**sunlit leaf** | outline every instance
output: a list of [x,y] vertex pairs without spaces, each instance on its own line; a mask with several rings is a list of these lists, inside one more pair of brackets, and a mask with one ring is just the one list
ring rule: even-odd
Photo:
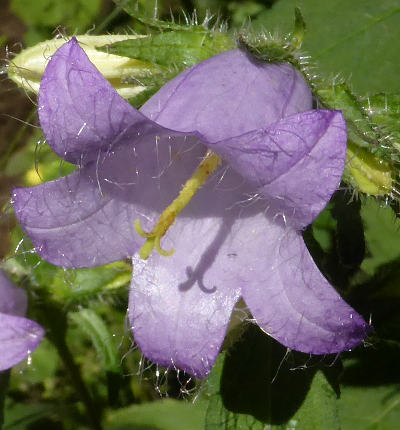
[[380,3],[373,0],[332,0],[328,2],[317,0],[280,0],[275,2],[271,9],[260,14],[254,22],[255,26],[273,32],[277,30],[284,32],[292,31],[294,6],[300,6],[307,26],[303,49],[311,55],[320,64],[322,74],[334,76],[338,74],[350,79],[355,90],[361,93],[385,91],[400,92],[400,81],[398,77],[398,71],[400,67],[400,58],[398,54],[398,44],[393,42],[400,39],[400,6],[397,0],[386,0]]
[[204,409],[201,407],[186,401],[181,401],[169,399],[162,400],[136,405],[110,412],[107,417],[106,421],[105,430],[203,430],[204,426]]

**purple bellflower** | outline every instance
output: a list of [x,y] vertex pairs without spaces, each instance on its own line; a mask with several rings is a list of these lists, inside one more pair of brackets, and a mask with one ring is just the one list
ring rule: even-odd
[[0,269],[0,367],[0,371],[8,369],[22,361],[32,352],[37,348],[43,336],[44,332],[43,328],[35,322],[23,317],[25,315],[27,306],[27,299],[25,291],[14,286]]
[[354,347],[364,339],[369,327],[359,315],[345,303],[316,267],[303,241],[301,230],[315,219],[339,185],[345,161],[347,138],[345,120],[339,111],[312,110],[312,93],[302,77],[291,65],[258,63],[240,50],[226,52],[188,69],[166,85],[138,111],[121,98],[88,59],[73,38],[55,53],[42,78],[39,96],[39,119],[49,144],[60,157],[80,167],[76,172],[66,177],[34,187],[14,190],[13,199],[16,215],[41,257],[55,265],[74,268],[91,267],[133,256],[133,273],[128,314],[135,339],[145,356],[159,364],[183,369],[196,377],[206,377],[217,357],[235,304],[242,297],[261,328],[288,348],[314,354],[337,353]]

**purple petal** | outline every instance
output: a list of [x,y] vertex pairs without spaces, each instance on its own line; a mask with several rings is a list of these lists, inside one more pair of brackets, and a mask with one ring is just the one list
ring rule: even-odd
[[276,223],[266,223],[264,217],[260,215],[258,223],[254,220],[250,223],[244,222],[237,234],[238,247],[239,247],[237,276],[243,284],[242,293],[245,301],[260,327],[284,345],[292,349],[307,353],[320,354],[336,353],[350,349],[361,343],[371,329],[358,313],[343,301],[339,295],[318,270],[307,249],[300,233]]
[[8,369],[22,361],[30,355],[38,346],[43,336],[44,332],[43,328],[33,321],[18,316],[8,315],[0,313],[0,348],[1,352],[0,357],[0,371]]
[[315,110],[290,116],[262,130],[253,131],[243,135],[207,146],[227,160],[230,165],[253,185],[255,190],[268,200],[270,214],[281,214],[293,228],[300,229],[311,223],[325,206],[339,185],[345,163],[347,134],[344,116],[339,111]]
[[257,62],[239,50],[233,50],[211,58],[187,70],[168,83],[141,108],[141,112],[159,124],[172,129],[182,131],[196,131],[203,135],[208,141],[213,142],[242,134],[252,130],[263,128],[286,116],[312,108],[312,98],[310,89],[298,71],[288,64],[275,65]]
[[218,220],[207,218],[195,221],[181,222],[174,227],[174,232],[169,236],[176,250],[173,258],[166,258],[154,253],[147,262],[134,257],[134,268],[128,313],[135,340],[145,356],[160,365],[181,369],[196,377],[203,378],[208,374],[218,354],[226,332],[232,310],[240,295],[240,290],[233,276],[228,273],[224,274],[218,263],[220,259],[219,250],[229,231],[229,224],[225,224],[223,219]]
[[155,135],[162,129],[133,108],[123,99],[117,93],[91,62],[74,37],[72,40],[61,47],[54,55],[47,66],[41,81],[39,96],[39,117],[41,126],[49,143],[54,151],[61,157],[70,162],[82,165],[95,159],[99,151],[111,150],[129,128],[131,133],[135,130],[143,135],[150,131]]
[[25,291],[19,288],[16,288],[0,269],[0,367],[0,371],[10,368],[26,358],[39,344],[44,334],[44,331],[41,326],[34,322],[22,317],[26,311],[27,299]]
[[[134,266],[128,313],[135,339],[144,355],[154,362],[168,367],[175,366],[197,377],[205,377],[210,370],[216,358],[223,340],[232,310],[240,294],[240,281],[236,276],[237,267],[236,254],[240,249],[232,245],[231,231],[237,220],[247,219],[251,224],[251,217],[261,209],[255,205],[245,208],[238,202],[245,201],[249,189],[241,177],[233,171],[226,171],[222,168],[193,199],[168,232],[161,245],[167,250],[174,247],[175,253],[170,257],[163,257],[154,252],[146,263],[136,255],[133,259]],[[209,208],[206,215],[198,216],[205,207]]]
[[97,185],[90,180],[86,175],[78,172],[70,176],[34,187],[14,190],[13,201],[16,215],[21,225],[32,241],[36,251],[40,256],[51,263],[59,266],[76,268],[94,266],[124,258],[138,246],[136,236],[133,230],[134,213],[128,204],[102,196]]
[[0,268],[0,313],[18,316],[22,316],[25,315],[27,307],[27,298],[26,294],[24,290],[20,288],[16,288],[11,282],[3,273]]
[[[134,254],[144,241],[134,230],[134,221],[140,220],[144,230],[151,230],[161,213],[179,193],[181,186],[192,174],[204,154],[205,147],[199,143],[196,137],[180,135],[176,136],[168,135],[136,137],[132,145],[117,145],[115,150],[104,154],[95,161],[88,164],[70,176],[34,187],[14,190],[13,201],[15,212],[21,225],[33,242],[36,250],[41,257],[54,264],[66,267],[92,267],[129,257]],[[208,212],[206,206],[199,214]]]

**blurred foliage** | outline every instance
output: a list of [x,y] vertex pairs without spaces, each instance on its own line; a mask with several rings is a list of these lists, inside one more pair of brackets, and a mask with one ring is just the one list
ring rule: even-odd
[[70,31],[78,33],[84,32],[92,26],[97,18],[101,11],[102,0],[72,0],[66,1],[42,0],[35,2],[28,0],[11,0],[11,9],[28,27],[28,31],[25,35],[25,41],[29,46],[49,38],[58,26],[68,27]]
[[[400,417],[400,312],[400,233],[397,204],[388,199],[360,198],[348,190],[341,190],[303,236],[321,270],[337,289],[367,319],[371,318],[375,331],[364,345],[339,357],[313,357],[288,351],[253,325],[245,325],[232,349],[220,355],[209,378],[200,384],[186,375],[162,369],[147,362],[132,342],[126,321],[127,295],[131,272],[130,263],[125,261],[94,269],[64,270],[40,260],[32,251],[32,246],[21,230],[12,223],[12,250],[3,266],[30,295],[30,316],[46,326],[47,338],[28,360],[13,369],[6,401],[4,430],[86,429],[93,424],[88,417],[90,410],[106,430],[194,430],[289,429],[304,430],[391,430],[397,428]],[[145,0],[115,2],[131,10],[131,16],[112,6],[111,1],[11,0],[11,9],[26,25],[24,43],[31,44],[49,38],[60,24],[69,34],[88,31],[101,32],[135,31],[151,35],[151,53],[161,66],[168,68],[174,60],[168,55],[174,48],[166,26],[158,20],[175,18],[174,29],[182,32],[187,20],[194,23],[192,12],[196,8],[199,24],[210,9],[210,24],[218,27],[225,21],[236,35],[249,27],[249,17],[255,27],[274,33],[293,31],[293,5],[300,5],[307,27],[302,47],[320,63],[318,74],[323,77],[342,75],[349,78],[352,88],[361,96],[360,105],[365,115],[354,109],[352,94],[347,86],[332,86],[332,92],[343,91],[342,108],[351,110],[356,126],[364,133],[372,122],[391,135],[395,145],[400,135],[399,106],[398,54],[400,9],[396,0],[377,2],[366,0],[320,2],[315,0],[240,1],[218,0],[158,0],[156,16],[154,2]],[[27,126],[21,126],[0,160],[3,176],[14,178],[20,185],[35,185],[70,173],[75,167],[60,160],[45,143],[40,129],[32,129],[27,139]],[[202,60],[188,48],[198,44],[198,38],[181,34],[181,43],[176,51],[182,63]],[[352,137],[356,142],[360,133],[351,129]],[[386,165],[381,164],[374,170],[385,171]],[[33,110],[28,122],[35,122]]]

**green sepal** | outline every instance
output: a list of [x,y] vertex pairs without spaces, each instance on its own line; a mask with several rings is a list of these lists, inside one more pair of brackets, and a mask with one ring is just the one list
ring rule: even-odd
[[91,340],[103,364],[103,368],[108,372],[119,372],[120,368],[119,362],[120,362],[118,351],[114,343],[112,334],[111,334],[102,318],[92,309],[83,309],[77,312],[69,313],[69,317]]
[[226,33],[209,30],[199,27],[193,27],[186,30],[180,30],[149,35],[143,38],[133,39],[114,43],[100,48],[102,50],[109,53],[152,63],[167,68],[176,68],[176,74],[183,70],[209,58],[227,50],[234,48],[234,43],[231,37]]
[[300,64],[299,60],[300,54],[300,49],[304,39],[306,29],[306,25],[300,9],[296,6],[295,11],[294,29],[292,33],[286,36],[272,35],[269,33],[252,33],[251,31],[243,32],[238,36],[238,46],[245,50],[261,61],[266,62],[288,62],[300,69]]
[[271,36],[270,34],[262,33],[252,34],[254,33],[241,33],[239,36],[237,41],[239,48],[243,49],[249,53],[258,60],[264,62],[280,63],[281,62],[297,63],[297,61],[293,55],[297,48],[290,37],[285,37]]
[[386,134],[366,112],[361,100],[350,89],[345,82],[314,88],[315,92],[323,106],[332,109],[341,110],[346,119],[348,135],[348,144],[347,161],[343,180],[357,190],[369,195],[381,196],[391,194],[393,189],[393,181],[397,174],[395,166],[396,157],[396,149],[388,139]]
[[396,150],[400,151],[400,94],[389,94],[379,93],[361,99],[360,101],[364,110],[374,123],[378,125],[384,133],[387,133],[387,137],[390,139],[393,146]]
[[355,144],[362,147],[369,148],[373,145],[377,148],[379,143],[374,134],[371,123],[368,117],[364,112],[361,104],[358,98],[351,91],[347,84],[342,82],[321,87],[317,86],[313,89],[323,105],[330,109],[341,110],[346,118],[348,127],[348,135],[350,140]]
[[293,45],[296,49],[300,49],[302,45],[304,38],[306,30],[306,24],[300,9],[301,8],[295,7],[295,17],[294,30],[292,34],[292,41]]
[[135,97],[128,99],[128,101],[134,108],[138,109],[148,100],[161,88],[162,84],[160,85],[153,85],[149,87],[148,87],[143,91],[136,95]]
[[132,79],[144,87],[145,88],[133,97],[129,98],[128,101],[132,106],[138,109],[148,100],[164,85],[180,73],[177,67],[172,67],[168,69],[164,68],[164,69],[159,68],[158,73],[155,73],[151,76],[146,77],[137,79],[133,78]]

